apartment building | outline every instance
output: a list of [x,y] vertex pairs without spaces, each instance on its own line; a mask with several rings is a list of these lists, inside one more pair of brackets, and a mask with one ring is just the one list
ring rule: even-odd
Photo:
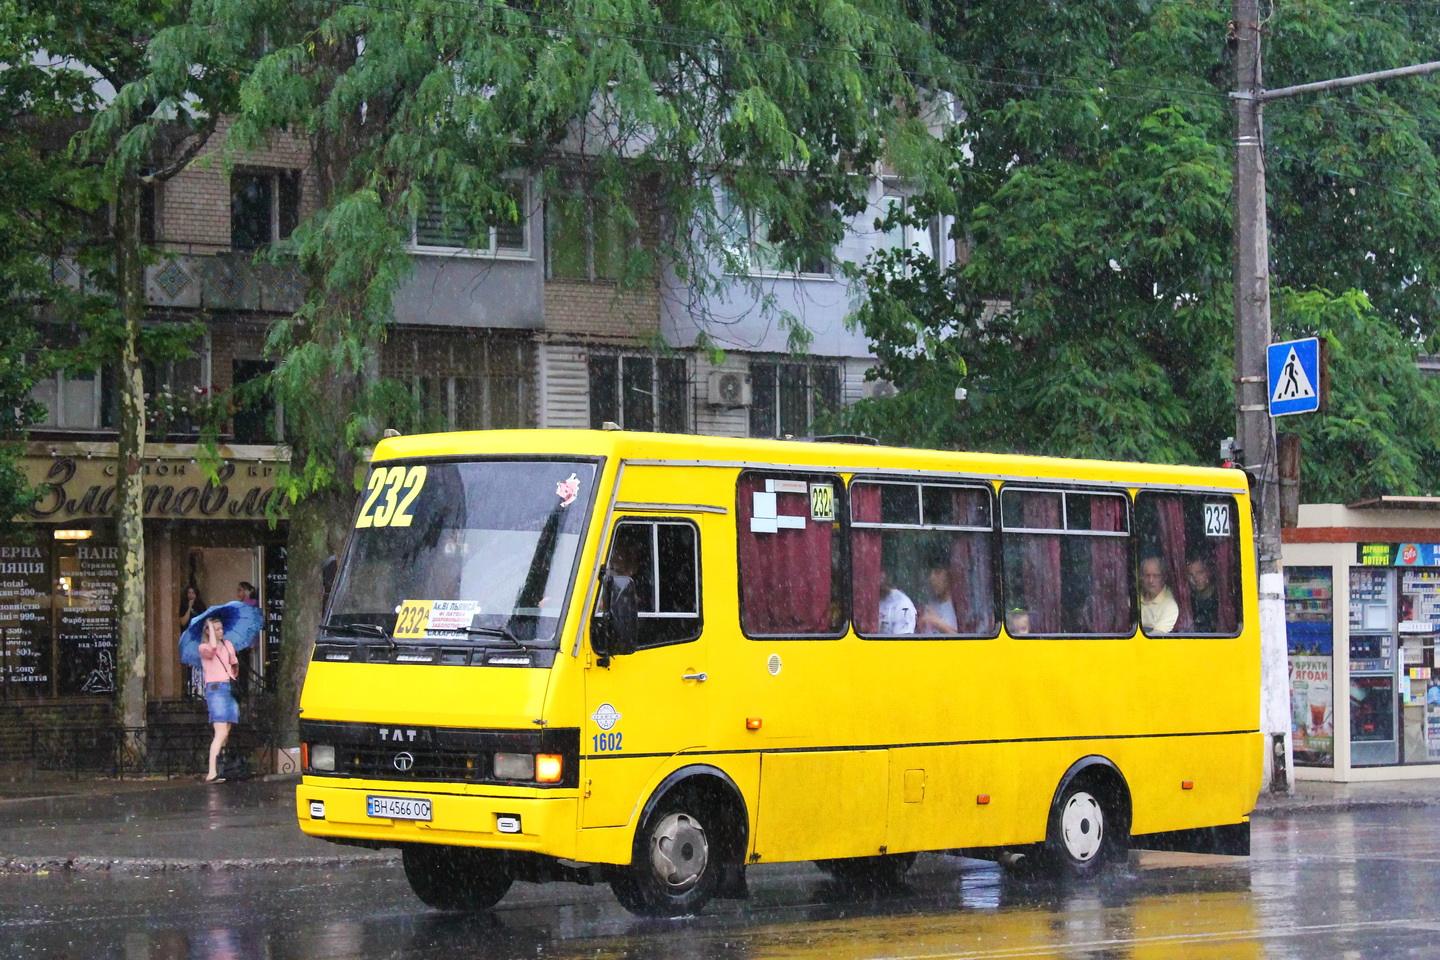
[[[861,398],[871,360],[864,338],[844,324],[855,294],[835,265],[897,242],[937,250],[939,230],[879,233],[869,225],[901,196],[877,178],[871,204],[832,256],[790,271],[779,269],[762,225],[746,223],[739,234],[743,272],[721,293],[702,296],[665,271],[654,284],[621,287],[629,249],[656,241],[661,212],[637,203],[638,224],[623,225],[576,177],[544,195],[536,177],[515,177],[516,221],[478,231],[488,242],[477,250],[475,229],[436,206],[415,219],[409,248],[415,269],[395,300],[395,324],[379,352],[379,374],[406,383],[436,429],[624,427],[729,436],[804,436],[822,413]],[[305,281],[294,265],[257,262],[256,251],[288,235],[312,209],[315,188],[303,141],[281,137],[232,168],[207,155],[147,196],[143,229],[159,256],[147,270],[146,294],[153,321],[200,319],[204,328],[189,359],[146,368],[151,422],[145,462],[149,697],[162,706],[189,697],[189,676],[175,652],[186,588],[196,586],[206,604],[232,600],[241,581],[255,585],[267,617],[267,634],[248,660],[256,682],[277,667],[285,585],[285,524],[270,516],[285,432],[285,411],[267,403],[234,415],[221,438],[219,476],[211,480],[199,464],[197,425],[203,405],[272,369],[264,344],[271,325],[301,304]],[[0,612],[0,691],[7,709],[46,706],[69,719],[107,717],[114,685],[115,553],[110,509],[116,466],[113,389],[107,370],[92,375],[59,373],[35,391],[50,413],[32,432],[26,467],[33,481],[51,484],[30,518],[30,536],[0,548],[21,573],[6,581]],[[804,357],[790,354],[777,310],[797,318],[814,336]],[[85,282],[74,263],[56,261],[56,276],[73,284]],[[723,361],[696,347],[703,334],[724,350]]]

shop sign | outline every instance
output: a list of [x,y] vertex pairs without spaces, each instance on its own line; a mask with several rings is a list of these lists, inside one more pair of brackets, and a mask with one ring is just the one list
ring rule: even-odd
[[1332,660],[1328,657],[1293,656],[1289,658],[1292,711],[1292,739],[1297,759],[1314,764],[1329,765],[1333,760],[1334,728],[1333,705]]
[[1399,544],[1379,543],[1360,543],[1358,547],[1358,561],[1360,565],[1377,566],[1440,566],[1440,544],[1430,543],[1403,543]]
[[[188,458],[147,458],[139,464],[144,481],[142,500],[144,515],[149,518],[263,519],[278,494],[275,485],[278,463],[223,460],[218,463],[215,480],[211,480],[199,464]],[[117,461],[112,457],[61,456],[50,458],[30,456],[25,459],[28,480],[40,488],[41,494],[24,519],[62,521],[113,517],[117,478]]]

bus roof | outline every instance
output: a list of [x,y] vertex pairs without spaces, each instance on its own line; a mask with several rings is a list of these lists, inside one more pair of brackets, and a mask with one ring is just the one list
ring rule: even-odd
[[1247,477],[1237,469],[936,450],[849,443],[734,438],[613,430],[534,429],[456,432],[393,437],[381,441],[374,450],[374,461],[428,457],[546,455],[616,457],[630,463],[643,462],[745,467],[801,467],[845,473],[873,470],[898,470],[928,473],[956,473],[986,477],[1131,482],[1142,485],[1198,486],[1248,492]]

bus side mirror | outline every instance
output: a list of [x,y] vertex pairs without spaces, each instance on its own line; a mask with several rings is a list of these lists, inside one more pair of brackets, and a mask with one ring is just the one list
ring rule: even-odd
[[618,575],[607,574],[601,583],[602,609],[596,612],[592,625],[592,647],[597,655],[605,657],[635,653],[638,642],[638,608],[636,588],[632,578]]

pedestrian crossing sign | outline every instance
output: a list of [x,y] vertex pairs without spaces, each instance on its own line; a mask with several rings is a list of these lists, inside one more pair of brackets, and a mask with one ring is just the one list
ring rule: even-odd
[[1269,409],[1272,417],[1318,411],[1320,401],[1319,390],[1320,378],[1318,337],[1270,344],[1267,355],[1269,397]]

